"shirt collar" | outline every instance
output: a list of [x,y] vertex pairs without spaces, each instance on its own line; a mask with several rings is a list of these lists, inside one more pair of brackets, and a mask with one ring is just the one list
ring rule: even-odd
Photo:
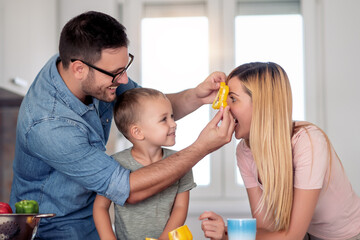
[[91,111],[98,107],[100,101],[94,98],[93,99],[93,103],[88,105],[86,105],[82,102],[69,90],[58,71],[57,67],[57,63],[61,61],[58,53],[52,59],[50,69],[51,79],[51,83],[55,88],[57,90],[58,96],[68,107],[81,116],[82,116],[89,111]]

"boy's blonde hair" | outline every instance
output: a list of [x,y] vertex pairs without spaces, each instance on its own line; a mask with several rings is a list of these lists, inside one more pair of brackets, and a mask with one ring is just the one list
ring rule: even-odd
[[141,112],[141,104],[146,101],[150,98],[152,99],[160,97],[166,98],[166,96],[161,92],[157,90],[149,88],[134,88],[127,91],[118,96],[116,102],[114,106],[114,120],[116,125],[118,129],[125,137],[129,139],[129,135],[128,131],[130,126],[136,123],[140,120]]

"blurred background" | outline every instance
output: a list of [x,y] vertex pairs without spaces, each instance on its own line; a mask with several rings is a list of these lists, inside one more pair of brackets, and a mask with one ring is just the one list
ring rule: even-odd
[[[357,121],[360,117],[359,102],[360,79],[357,72],[360,62],[360,16],[358,12],[360,1],[356,0],[101,0],[0,0],[0,201],[8,202],[12,178],[12,162],[14,153],[16,118],[22,98],[40,69],[51,56],[57,53],[59,34],[65,23],[73,17],[87,10],[102,11],[116,18],[126,27],[130,41],[129,52],[136,56],[128,76],[143,86],[156,88],[166,93],[176,92],[195,86],[206,78],[212,71],[223,71],[227,74],[238,65],[252,61],[271,61],[280,64],[286,71],[291,81],[294,101],[293,120],[305,120],[315,123],[327,133],[340,158],[356,193],[360,196],[360,140],[360,126]],[[235,149],[237,142],[235,138],[231,143],[203,159],[193,170],[198,187],[191,191],[191,200],[187,224],[196,239],[204,239],[197,216],[206,210],[213,210],[225,217],[249,217],[250,213],[246,193],[235,162]],[[179,150],[191,144],[215,112],[208,105],[178,121],[177,144],[172,148]],[[121,150],[130,144],[113,128],[107,150],[108,155]]]

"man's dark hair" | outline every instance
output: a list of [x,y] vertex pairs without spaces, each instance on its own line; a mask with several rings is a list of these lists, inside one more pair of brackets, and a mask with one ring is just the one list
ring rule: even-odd
[[102,50],[112,48],[127,47],[129,42],[125,31],[125,27],[112,17],[100,12],[90,11],[79,15],[70,20],[64,27],[60,35],[59,50],[60,58],[65,69],[69,67],[70,61],[72,58],[83,60],[90,63],[94,63],[100,59]]

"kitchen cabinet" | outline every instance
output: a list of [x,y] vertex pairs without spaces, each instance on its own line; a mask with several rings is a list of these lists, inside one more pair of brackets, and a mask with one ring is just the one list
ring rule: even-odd
[[102,1],[94,0],[79,0],[75,1],[71,0],[30,0],[0,0],[0,87],[21,95],[25,95],[32,82],[40,70],[50,57],[58,52],[58,41],[62,27],[69,20],[73,17],[85,11],[94,10],[104,12],[114,16],[119,15],[119,5],[118,0],[106,0]]
[[0,7],[0,83],[0,87],[11,91],[18,94],[25,95],[31,83],[39,71],[48,59],[57,52],[58,33],[57,18],[57,13],[56,9],[57,5],[57,0],[1,0]]
[[4,89],[0,88],[0,202],[9,202],[10,193],[13,175],[12,167],[12,163],[14,158],[15,152],[16,128],[17,118],[20,105],[22,100],[22,96],[10,92]]

